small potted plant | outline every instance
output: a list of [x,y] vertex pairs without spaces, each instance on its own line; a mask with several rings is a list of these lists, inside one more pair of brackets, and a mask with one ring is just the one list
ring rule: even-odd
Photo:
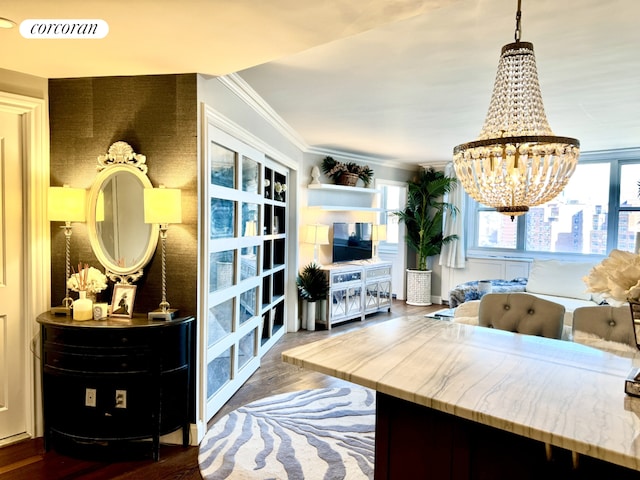
[[97,294],[107,288],[107,277],[99,270],[85,264],[84,267],[80,264],[78,266],[78,272],[74,272],[67,280],[67,288],[73,291],[78,292],[84,291],[87,298],[95,302],[97,301]]
[[373,178],[373,170],[366,165],[362,166],[352,162],[345,163],[337,161],[328,155],[322,162],[322,171],[338,185],[355,186],[358,179],[362,180],[365,186],[368,187]]
[[307,302],[306,304],[302,319],[302,327],[308,330],[315,330],[316,308],[316,302],[321,301],[325,301],[329,290],[329,284],[324,272],[318,264],[312,262],[303,268],[296,280],[296,283],[300,297]]

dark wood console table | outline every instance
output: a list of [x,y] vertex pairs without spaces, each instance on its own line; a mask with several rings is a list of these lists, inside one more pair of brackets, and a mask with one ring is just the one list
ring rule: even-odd
[[90,321],[74,321],[69,317],[56,316],[46,312],[36,318],[41,325],[41,353],[45,449],[55,447],[57,439],[87,444],[100,444],[130,440],[151,439],[153,459],[158,460],[160,436],[182,428],[184,446],[189,445],[189,430],[191,347],[191,339],[194,317],[189,317],[168,321],[148,320],[146,316],[135,315],[133,319]]

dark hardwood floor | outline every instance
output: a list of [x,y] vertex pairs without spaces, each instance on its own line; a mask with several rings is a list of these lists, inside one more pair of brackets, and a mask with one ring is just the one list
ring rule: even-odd
[[[0,480],[60,480],[64,479],[85,480],[166,480],[170,479],[201,480],[197,461],[198,447],[184,448],[180,446],[161,445],[159,462],[154,462],[149,455],[141,459],[134,455],[132,459],[123,459],[117,462],[83,458],[73,454],[65,455],[57,451],[44,452],[42,438],[20,442],[0,449]],[[349,385],[347,382],[315,372],[311,372],[282,362],[280,356],[283,351],[296,346],[389,320],[404,315],[420,315],[443,308],[443,306],[418,307],[408,306],[403,302],[395,301],[390,313],[380,313],[369,316],[365,322],[353,321],[339,325],[331,330],[302,331],[286,335],[263,357],[261,366],[216,415],[210,420],[209,425],[238,407],[267,396],[288,391]]]

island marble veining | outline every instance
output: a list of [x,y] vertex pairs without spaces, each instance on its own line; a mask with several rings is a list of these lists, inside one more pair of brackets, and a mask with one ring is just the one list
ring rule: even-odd
[[624,392],[624,381],[636,361],[570,342],[518,334],[416,316],[400,318],[288,350],[282,354],[283,361],[371,388],[383,393],[486,425],[640,471],[640,399],[627,396]]

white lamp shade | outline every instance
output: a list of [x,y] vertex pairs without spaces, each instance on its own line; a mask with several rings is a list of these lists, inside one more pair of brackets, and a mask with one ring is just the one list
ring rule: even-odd
[[181,190],[164,188],[144,188],[144,219],[145,223],[156,224],[176,224],[182,222],[181,201]]
[[387,238],[387,226],[382,224],[378,225],[373,225],[372,234],[372,241],[377,241],[377,242],[381,241],[385,241]]
[[82,222],[86,221],[86,190],[64,186],[62,187],[49,187],[48,196],[48,217],[49,221]]
[[314,225],[306,225],[303,233],[302,242],[317,245],[329,245],[329,225],[324,225],[316,224]]

